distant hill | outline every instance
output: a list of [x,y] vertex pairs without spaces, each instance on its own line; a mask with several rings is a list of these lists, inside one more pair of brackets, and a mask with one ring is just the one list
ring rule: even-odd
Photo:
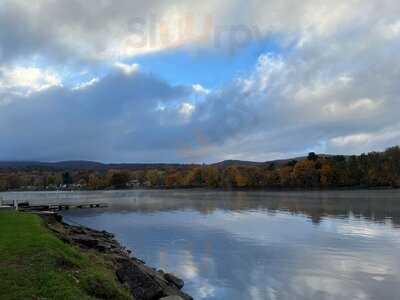
[[[267,166],[271,165],[280,166],[285,165],[292,161],[302,161],[308,158],[306,157],[308,156],[301,156],[303,157],[298,157],[286,159],[282,159],[263,162],[244,161],[238,160],[227,160],[217,163],[213,164],[213,166],[219,167],[242,166]],[[321,154],[320,157],[328,157],[332,155],[329,155]]]
[[[297,161],[297,162],[305,160],[309,156],[300,156],[302,157],[297,157],[285,159],[281,159],[268,161],[264,162],[244,161],[240,160],[227,160],[213,164],[211,165],[213,166],[225,168],[224,167],[236,166],[240,167],[241,166],[267,166],[271,165],[280,166],[286,165],[290,162],[293,161]],[[328,158],[332,157],[335,155],[325,154],[316,154],[320,157],[323,157]]]
[[213,164],[212,165],[212,166],[219,167],[223,168],[233,166],[260,166],[268,164],[268,162],[256,162],[250,161],[232,160],[227,160]]
[[46,162],[24,161],[0,161],[0,168],[5,169],[5,168],[18,169],[40,168],[63,169],[99,169],[106,168],[106,165],[101,163],[86,161],[75,161],[53,162]]
[[157,168],[176,167],[178,168],[184,166],[183,164],[166,164],[156,163],[152,164],[144,163],[133,163],[111,164],[106,164],[97,162],[87,161],[72,161],[50,162],[21,161],[0,161],[0,169],[29,169],[33,168],[63,170],[96,170],[119,169],[129,169],[134,170],[150,168]]
[[[24,161],[0,161],[0,169],[43,169],[66,170],[94,170],[123,169],[135,170],[157,168],[181,168],[192,164],[179,164],[157,163],[132,163],[108,164],[91,161],[72,161],[50,162]],[[232,166],[267,166],[273,164],[276,166],[282,166],[294,160],[301,161],[307,158],[307,156],[292,158],[261,162],[234,160],[227,160],[210,165],[220,168],[224,168]],[[318,156],[331,156],[329,155],[322,154]]]

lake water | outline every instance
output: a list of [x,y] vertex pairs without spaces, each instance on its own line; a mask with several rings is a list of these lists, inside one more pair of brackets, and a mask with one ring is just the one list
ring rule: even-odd
[[4,200],[15,199],[42,202],[103,202],[111,204],[107,209],[73,210],[64,213],[66,221],[116,233],[117,239],[152,266],[173,272],[186,281],[185,291],[198,299],[239,300],[251,299],[398,299],[400,294],[400,191],[288,192],[233,192],[194,190],[152,191],[81,192],[59,193],[8,193],[0,195]]

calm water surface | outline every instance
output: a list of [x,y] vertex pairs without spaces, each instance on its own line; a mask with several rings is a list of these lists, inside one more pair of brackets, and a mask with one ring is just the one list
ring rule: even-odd
[[112,192],[35,193],[8,193],[0,195],[4,200],[15,199],[43,202],[105,202],[110,204],[108,209],[74,210],[63,213],[67,221],[77,223],[98,229],[113,232],[122,243],[133,250],[135,255],[145,260],[149,265],[176,273],[186,281],[185,290],[197,299],[255,299],[399,299],[400,291],[400,191],[296,192],[153,191],[116,191]]

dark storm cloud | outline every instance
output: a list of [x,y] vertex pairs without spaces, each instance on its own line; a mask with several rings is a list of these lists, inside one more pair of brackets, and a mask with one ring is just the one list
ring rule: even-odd
[[[1,159],[62,159],[67,157],[76,158],[119,159],[111,155],[112,151],[118,151],[114,145],[121,143],[128,133],[136,130],[141,131],[159,123],[157,116],[154,112],[159,102],[167,104],[174,101],[178,101],[189,94],[188,89],[180,86],[171,86],[159,79],[152,76],[140,73],[133,76],[128,76],[122,73],[113,73],[92,86],[77,91],[62,87],[56,87],[28,96],[12,96],[12,102],[0,106],[0,133],[3,141],[0,145]],[[153,135],[142,136],[143,140],[130,140],[130,151],[135,151],[135,145],[152,143]]]

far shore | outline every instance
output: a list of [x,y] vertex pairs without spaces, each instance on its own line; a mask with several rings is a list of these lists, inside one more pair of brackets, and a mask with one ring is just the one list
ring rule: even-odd
[[95,190],[91,189],[75,189],[71,188],[65,189],[16,189],[12,190],[0,191],[0,193],[35,192],[96,192],[125,191],[135,191],[146,190],[150,191],[155,190],[166,190],[189,191],[217,191],[219,192],[224,191],[228,192],[237,191],[250,192],[254,191],[277,192],[312,192],[347,191],[355,191],[366,190],[370,191],[377,190],[399,190],[400,187],[387,186],[381,187],[380,186],[374,187],[363,186],[355,187],[349,187],[311,188],[284,187],[268,188],[220,188],[198,187],[183,187],[171,188],[160,186],[158,187],[143,187],[120,189],[116,188],[98,189]]

